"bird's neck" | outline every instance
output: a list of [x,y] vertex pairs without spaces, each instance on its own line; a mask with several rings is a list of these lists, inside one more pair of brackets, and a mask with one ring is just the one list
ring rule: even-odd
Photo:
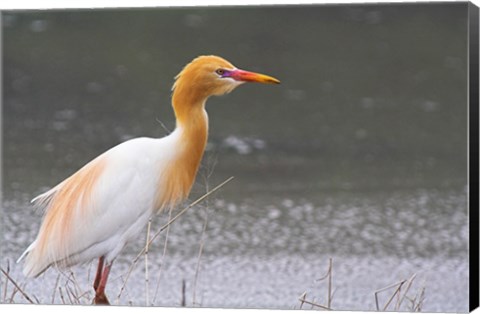
[[176,130],[180,135],[179,137],[181,150],[184,154],[189,156],[189,162],[196,167],[198,167],[203,155],[207,143],[208,133],[208,116],[203,104],[190,109],[188,115],[179,117],[177,114],[176,125]]
[[207,98],[193,91],[184,90],[183,88],[176,88],[172,97],[172,105],[175,113],[176,121],[176,129],[181,135],[181,139],[182,143],[187,150],[189,154],[194,154],[197,158],[201,159],[207,142],[208,130],[208,116],[205,109],[205,105]]
[[[187,197],[194,182],[207,143],[208,131],[208,117],[205,108],[205,104],[206,98],[201,98],[193,99],[190,94],[188,97],[179,97],[174,94],[172,101],[177,125],[174,133],[177,140],[176,151],[171,163],[162,176],[165,180],[155,203],[156,209],[161,209],[167,206],[173,206]],[[195,102],[186,102],[188,101],[197,101]]]

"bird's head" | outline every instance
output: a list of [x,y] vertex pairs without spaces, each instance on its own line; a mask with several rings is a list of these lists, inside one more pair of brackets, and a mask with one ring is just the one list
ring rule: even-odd
[[193,93],[197,93],[202,97],[207,98],[212,95],[222,95],[230,92],[238,86],[246,82],[254,82],[272,84],[278,84],[281,82],[277,79],[263,74],[241,70],[237,68],[225,59],[217,56],[201,56],[194,59],[191,63],[187,64],[184,68],[175,78],[176,80],[171,90],[175,90],[187,88],[184,92]]

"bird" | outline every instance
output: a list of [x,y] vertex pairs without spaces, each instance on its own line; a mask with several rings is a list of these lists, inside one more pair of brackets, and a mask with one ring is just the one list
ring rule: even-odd
[[62,269],[99,259],[93,287],[95,293],[93,304],[110,304],[104,291],[113,262],[128,242],[132,240],[143,230],[151,217],[167,209],[171,209],[187,198],[194,182],[206,147],[208,135],[208,117],[205,105],[209,97],[227,94],[245,82],[254,82],[268,84],[280,84],[279,80],[271,76],[239,69],[223,58],[215,55],[203,55],[195,58],[175,76],[172,88],[171,100],[176,122],[175,129],[169,134],[160,138],[138,137],[116,145],[92,160],[73,174],[46,192],[34,198],[31,202],[45,210],[36,238],[27,248],[17,261],[24,260],[23,273],[26,277],[37,277],[52,266]]

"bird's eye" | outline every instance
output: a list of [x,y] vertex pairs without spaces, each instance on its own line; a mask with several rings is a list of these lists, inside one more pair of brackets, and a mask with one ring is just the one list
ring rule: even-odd
[[225,70],[223,69],[218,69],[215,71],[218,75],[222,76],[225,72]]

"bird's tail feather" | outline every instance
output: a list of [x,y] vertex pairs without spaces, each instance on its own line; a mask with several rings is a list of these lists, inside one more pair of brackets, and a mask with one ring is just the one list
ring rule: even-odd
[[25,262],[23,266],[23,274],[27,277],[36,277],[38,276],[46,270],[49,266],[46,266],[40,265],[29,260],[28,256],[34,248],[36,244],[35,240],[21,255],[17,260],[16,263],[20,263],[21,261],[25,259]]

